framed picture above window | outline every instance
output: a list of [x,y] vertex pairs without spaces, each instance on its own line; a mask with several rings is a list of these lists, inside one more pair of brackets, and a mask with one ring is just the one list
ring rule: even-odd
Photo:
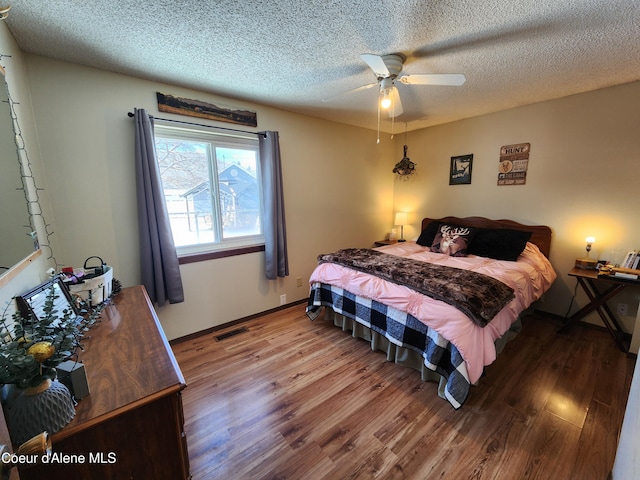
[[450,185],[471,184],[472,167],[473,159],[473,154],[468,154],[459,156],[451,157],[450,170],[450,178],[449,183]]

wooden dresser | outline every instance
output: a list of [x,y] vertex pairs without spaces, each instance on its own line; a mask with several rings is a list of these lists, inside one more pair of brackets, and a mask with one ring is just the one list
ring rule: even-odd
[[[6,449],[5,451],[10,453],[14,452],[11,446],[11,442],[6,423],[4,415],[0,415],[0,444],[4,445]],[[16,468],[10,468],[8,480],[20,480],[19,474]]]
[[181,391],[187,386],[171,350],[144,287],[136,286],[122,290],[103,311],[101,320],[87,332],[80,358],[84,364],[91,393],[77,403],[75,418],[64,428],[52,436],[53,453],[68,454],[68,462],[20,468],[20,479],[116,479],[167,480],[186,479],[190,477],[186,438],[184,433]]

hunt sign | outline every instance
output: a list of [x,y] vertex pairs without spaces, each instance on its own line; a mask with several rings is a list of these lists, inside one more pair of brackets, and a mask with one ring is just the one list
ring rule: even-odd
[[524,185],[526,182],[526,177],[528,166],[530,147],[529,143],[518,144],[502,146],[500,150],[500,156],[498,168],[499,171],[497,185]]

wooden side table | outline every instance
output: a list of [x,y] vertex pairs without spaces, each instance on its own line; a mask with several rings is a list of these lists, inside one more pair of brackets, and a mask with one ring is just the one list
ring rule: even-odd
[[[573,268],[567,275],[575,277],[578,283],[582,288],[589,299],[589,303],[568,318],[558,331],[559,333],[566,332],[573,323],[579,321],[590,313],[596,311],[607,329],[622,352],[628,352],[630,343],[631,335],[624,332],[612,311],[606,302],[613,298],[630,285],[640,286],[640,282],[636,280],[631,280],[610,276],[599,276],[597,270],[590,270]],[[598,289],[598,284],[603,284],[608,287],[604,290]]]
[[377,247],[395,244],[397,243],[397,240],[380,240],[374,242],[374,246]]

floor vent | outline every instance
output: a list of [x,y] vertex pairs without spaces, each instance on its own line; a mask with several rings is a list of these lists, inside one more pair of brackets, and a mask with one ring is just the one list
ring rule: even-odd
[[243,333],[248,332],[248,328],[244,327],[240,327],[242,328],[235,329],[222,334],[218,335],[214,337],[216,341],[221,341],[229,338]]

